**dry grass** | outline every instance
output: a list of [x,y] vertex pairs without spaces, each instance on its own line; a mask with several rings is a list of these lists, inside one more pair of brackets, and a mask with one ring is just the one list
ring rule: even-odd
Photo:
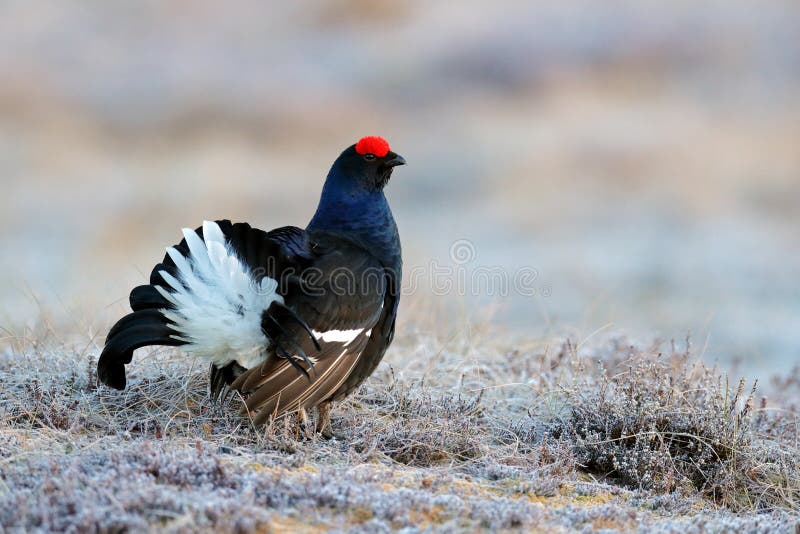
[[724,506],[739,511],[786,509],[800,513],[800,453],[796,413],[771,409],[766,398],[756,399],[757,384],[747,387],[744,378],[735,385],[717,371],[692,358],[688,350],[678,353],[637,352],[632,346],[628,351],[619,351],[614,359],[598,362],[590,370],[581,364],[573,382],[563,388],[568,412],[553,424],[548,435],[573,444],[577,466],[589,472],[610,478],[626,486],[665,492],[696,490]]
[[[773,406],[739,381],[732,385],[714,369],[705,367],[684,350],[637,349],[619,337],[579,348],[563,341],[509,351],[482,341],[481,329],[471,329],[468,339],[437,341],[407,327],[389,359],[365,386],[333,412],[336,441],[304,438],[290,417],[259,430],[235,415],[237,398],[222,406],[207,399],[205,369],[191,365],[171,350],[136,355],[129,389],[121,393],[95,386],[95,343],[59,343],[40,332],[9,338],[0,354],[0,524],[11,530],[137,530],[156,527],[174,531],[213,529],[224,531],[370,530],[526,529],[534,525],[555,530],[595,529],[669,531],[792,529],[797,522],[800,482],[797,412]],[[779,384],[785,393],[795,386],[786,380]]]

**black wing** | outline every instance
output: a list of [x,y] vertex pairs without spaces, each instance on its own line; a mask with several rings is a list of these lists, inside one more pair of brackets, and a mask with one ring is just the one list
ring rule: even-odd
[[356,366],[342,385],[332,396],[330,400],[336,400],[341,399],[348,395],[361,385],[375,370],[393,340],[400,297],[400,274],[399,269],[386,269],[386,293],[380,318],[376,324]]
[[271,415],[313,406],[332,397],[349,380],[355,368],[361,364],[361,357],[382,315],[387,288],[384,268],[372,255],[349,242],[332,236],[316,236],[310,247],[313,257],[312,266],[300,274],[284,295],[285,305],[311,327],[321,347],[317,351],[309,337],[303,335],[302,326],[284,323],[296,352],[306,354],[310,361],[299,364],[309,373],[306,379],[290,368],[292,358],[277,351],[266,359],[263,364],[245,372],[231,386],[247,396],[246,407],[257,424],[266,421]]

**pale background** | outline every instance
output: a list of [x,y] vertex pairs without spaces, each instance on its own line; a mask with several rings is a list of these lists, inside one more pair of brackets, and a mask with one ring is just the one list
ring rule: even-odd
[[[740,364],[763,377],[800,364],[800,4],[795,0],[544,2],[521,1],[403,2],[347,0],[291,3],[190,1],[174,2],[83,1],[74,3],[3,0],[0,13],[0,325],[12,336],[46,319],[64,330],[100,333],[122,312],[129,287],[141,282],[182,228],[209,218],[244,220],[263,228],[306,223],[315,208],[323,176],[340,150],[365,134],[383,134],[410,163],[396,172],[388,191],[403,238],[407,271],[434,261],[448,265],[451,242],[468,238],[478,255],[467,267],[498,266],[511,273],[525,266],[538,269],[537,297],[450,297],[453,321],[493,318],[499,335],[551,336],[567,331],[581,340],[597,331],[621,330],[639,338],[683,338],[689,332],[708,360]],[[407,315],[438,298],[421,288],[403,304]]]

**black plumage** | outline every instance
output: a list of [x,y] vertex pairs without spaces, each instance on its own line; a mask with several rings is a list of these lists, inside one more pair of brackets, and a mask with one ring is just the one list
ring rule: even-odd
[[246,397],[244,409],[258,425],[273,416],[319,406],[322,417],[317,430],[327,427],[327,403],[347,396],[373,372],[393,338],[400,291],[401,255],[398,231],[383,192],[393,167],[404,163],[381,138],[365,138],[342,153],[329,172],[315,216],[307,228],[285,227],[266,232],[245,224],[221,220],[184,233],[184,237],[153,269],[149,284],[134,288],[130,296],[131,313],[120,320],[110,331],[98,363],[98,376],[103,383],[120,390],[126,386],[125,365],[131,362],[134,349],[148,345],[182,346],[188,353],[211,361],[210,392],[217,399],[230,387]]

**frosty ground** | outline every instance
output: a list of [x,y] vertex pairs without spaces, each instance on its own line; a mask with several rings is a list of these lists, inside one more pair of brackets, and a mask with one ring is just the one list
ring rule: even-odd
[[99,345],[93,334],[64,338],[51,329],[8,333],[0,357],[0,523],[5,531],[139,531],[155,527],[169,531],[217,530],[223,532],[404,531],[502,530],[515,531],[636,530],[644,532],[795,532],[800,526],[800,470],[796,400],[800,398],[796,372],[757,389],[700,363],[687,341],[642,344],[617,335],[587,340],[518,340],[501,347],[488,326],[462,329],[457,335],[434,337],[421,328],[405,327],[379,372],[332,414],[336,440],[304,436],[292,418],[280,419],[267,428],[256,428],[238,414],[239,398],[215,405],[207,396],[206,370],[173,350],[139,351],[130,369],[129,388],[121,393],[97,386],[94,370]]

